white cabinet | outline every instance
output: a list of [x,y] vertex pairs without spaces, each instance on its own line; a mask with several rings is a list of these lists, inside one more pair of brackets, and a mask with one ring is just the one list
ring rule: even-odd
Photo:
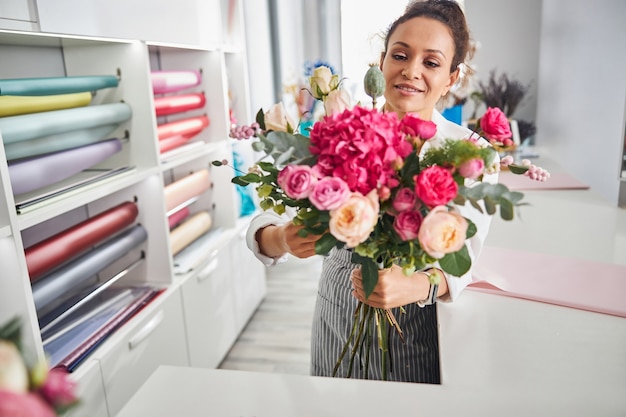
[[[258,261],[250,263],[251,255],[242,245],[240,234],[248,221],[240,218],[239,198],[232,182],[233,172],[229,167],[213,167],[212,160],[232,159],[232,144],[228,135],[231,114],[241,122],[249,122],[247,70],[240,0],[213,1],[187,3],[171,17],[155,6],[156,20],[145,19],[146,25],[175,17],[180,25],[188,23],[198,31],[185,45],[165,34],[163,38],[150,37],[150,32],[137,32],[138,38],[120,39],[101,25],[102,37],[93,37],[67,25],[62,34],[11,31],[0,21],[0,80],[23,78],[62,78],[72,76],[116,76],[117,86],[96,90],[88,106],[123,103],[132,109],[131,117],[116,125],[107,137],[119,140],[120,150],[105,160],[70,177],[21,193],[14,193],[12,165],[22,161],[6,155],[7,144],[0,131],[0,323],[18,314],[24,321],[24,346],[32,357],[42,359],[48,354],[46,327],[61,323],[68,311],[79,312],[76,317],[88,317],[102,306],[86,309],[106,291],[145,286],[162,293],[114,327],[107,328],[108,336],[89,350],[73,368],[73,377],[78,381],[83,405],[71,415],[113,416],[159,364],[217,366],[264,295],[265,270]],[[137,214],[128,229],[142,227],[146,238],[85,278],[80,294],[72,284],[51,299],[62,312],[46,325],[34,286],[27,251],[128,201],[136,207]],[[210,187],[185,204],[190,216],[203,212],[210,214],[210,233],[219,237],[173,252],[167,186],[203,169],[209,172]],[[203,107],[183,113],[157,117],[150,72],[164,70],[196,70],[201,74],[201,83],[185,92],[202,93],[207,100]],[[193,116],[206,116],[211,123],[183,145],[169,152],[160,153],[160,125]],[[79,1],[76,8],[89,21],[107,17],[95,15],[99,1]],[[41,22],[60,31],[47,7],[56,2],[38,1]],[[48,273],[72,268],[76,254],[51,268]],[[178,271],[180,257],[193,258],[188,271]],[[103,248],[106,242],[98,242],[78,249],[88,252]],[[71,291],[76,292],[66,305],[59,302]],[[77,342],[90,342],[91,336]]]

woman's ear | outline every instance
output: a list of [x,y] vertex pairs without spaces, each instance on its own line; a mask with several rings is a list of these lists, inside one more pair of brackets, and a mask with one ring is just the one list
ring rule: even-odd
[[383,63],[385,56],[385,52],[381,52],[379,66],[379,68],[382,72],[383,68]]
[[460,73],[460,68],[457,68],[456,70],[451,73],[450,74],[448,82],[446,85],[444,92],[442,95],[442,97],[446,95],[452,87],[457,81],[459,77]]

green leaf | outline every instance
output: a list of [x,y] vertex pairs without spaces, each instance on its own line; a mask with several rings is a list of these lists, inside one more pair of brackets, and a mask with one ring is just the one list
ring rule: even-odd
[[500,204],[500,214],[502,219],[505,220],[513,220],[514,216],[514,208],[513,204],[509,201],[505,199],[501,199]]
[[250,182],[243,180],[242,177],[235,177],[231,179],[232,184],[233,183],[244,187],[250,184]]
[[315,252],[321,255],[325,255],[339,242],[333,235],[329,233],[325,233],[321,238],[316,241],[315,246]]
[[377,284],[378,280],[378,267],[371,258],[365,258],[361,257],[362,260],[359,262],[362,266],[362,270],[363,286],[365,294],[366,300],[370,296]]
[[261,130],[265,131],[266,130],[265,123],[265,118],[264,113],[262,108],[257,112],[255,120],[259,125]]
[[511,173],[519,175],[521,175],[528,171],[528,167],[526,166],[512,164],[508,166],[508,167]]
[[477,231],[477,227],[471,220],[466,218],[466,220],[468,223],[468,228],[466,234],[466,238],[470,238],[474,236],[475,235]]
[[266,148],[266,146],[264,142],[262,141],[254,141],[252,144],[252,148],[257,152],[261,152],[265,150]]
[[468,272],[471,266],[471,259],[468,251],[466,246],[464,245],[460,250],[454,253],[447,254],[439,260],[439,264],[444,271],[449,273],[454,276],[459,277]]
[[487,212],[489,215],[493,215],[496,211],[496,201],[489,197],[485,197],[484,200],[485,208]]
[[260,206],[264,211],[269,209],[273,207],[274,205],[274,204],[273,200],[269,199],[264,199],[266,200],[261,200],[259,204]]

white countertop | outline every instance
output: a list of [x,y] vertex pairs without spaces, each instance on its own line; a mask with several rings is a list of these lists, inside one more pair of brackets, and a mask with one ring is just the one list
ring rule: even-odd
[[[626,318],[523,299],[468,290],[452,304],[439,304],[442,385],[435,385],[353,380],[203,369],[160,367],[117,417],[201,416],[268,417],[421,415],[426,414],[476,416],[626,416]],[[591,190],[525,191],[530,206],[521,207],[520,217],[511,223],[494,218],[486,245],[609,264],[626,265],[626,210],[611,205]]]

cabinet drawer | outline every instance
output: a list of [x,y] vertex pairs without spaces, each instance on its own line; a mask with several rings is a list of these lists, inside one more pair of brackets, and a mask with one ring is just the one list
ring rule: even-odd
[[232,287],[229,247],[224,247],[194,276],[188,279],[182,287],[182,293],[187,329],[191,366],[216,368],[229,350],[238,335]]
[[80,405],[72,409],[67,413],[62,417],[80,417],[84,416],[97,417],[109,417],[109,415],[99,362],[96,360],[89,360],[80,366],[76,371],[71,374],[72,379],[77,382],[77,388],[76,393],[80,400]]
[[152,373],[161,365],[189,366],[180,293],[176,291],[163,294],[159,297],[167,297],[156,309],[135,323],[132,321],[127,324],[128,329],[124,328],[123,336],[116,340],[111,349],[103,352],[99,357],[110,415],[115,416],[123,406]]

